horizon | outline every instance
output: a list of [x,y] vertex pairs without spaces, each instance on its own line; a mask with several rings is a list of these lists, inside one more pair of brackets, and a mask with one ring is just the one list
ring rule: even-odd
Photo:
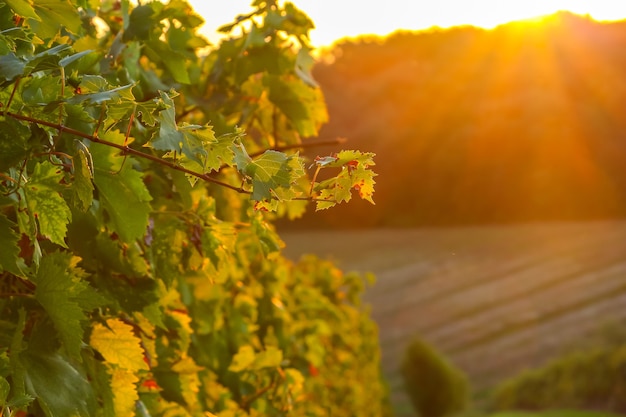
[[[591,5],[584,1],[563,1],[555,0],[533,1],[502,7],[501,3],[495,0],[478,0],[470,3],[457,0],[448,0],[435,6],[420,4],[413,4],[400,0],[387,0],[385,11],[378,10],[350,0],[341,3],[341,9],[337,9],[336,2],[317,0],[301,0],[295,2],[296,6],[306,13],[314,23],[316,28],[310,32],[311,42],[314,47],[322,49],[344,40],[370,36],[383,38],[398,31],[421,32],[436,29],[448,29],[467,26],[490,30],[502,25],[514,22],[537,20],[561,12],[568,12],[601,23],[622,21],[626,20],[626,2],[619,4],[605,0],[598,0]],[[234,0],[225,5],[214,7],[199,0],[189,0],[195,11],[206,20],[200,32],[216,45],[223,36],[217,32],[217,28],[232,21],[236,16],[252,10],[249,0]],[[356,9],[360,18],[348,20],[344,17],[349,13],[354,14]]]

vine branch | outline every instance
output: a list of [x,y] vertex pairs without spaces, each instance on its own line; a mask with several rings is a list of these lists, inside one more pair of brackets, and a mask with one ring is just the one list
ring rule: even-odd
[[15,119],[29,122],[57,129],[61,133],[65,132],[101,144],[118,149],[124,154],[146,159],[160,164],[172,169],[198,178],[211,183],[228,188],[242,194],[251,194],[251,192],[244,189],[216,179],[208,175],[187,169],[172,162],[164,160],[160,157],[145,153],[131,148],[127,145],[121,145],[116,143],[101,139],[96,136],[82,132],[58,123],[54,123],[11,112],[4,112],[4,115],[11,117]]
[[[149,160],[167,167],[174,170],[190,175],[200,179],[232,190],[242,194],[252,194],[252,192],[244,189],[243,184],[240,186],[234,186],[228,183],[216,179],[207,174],[200,173],[186,168],[169,161],[163,159],[157,156],[145,153],[134,149],[125,144],[119,144],[102,139],[94,135],[82,132],[59,123],[54,123],[15,113],[6,111],[1,114],[12,118],[49,127],[58,130],[59,134],[66,133],[87,139],[96,143],[115,148],[121,151],[123,155],[130,155]],[[293,200],[305,200],[314,202],[330,200],[320,199],[310,196],[308,197],[297,197]],[[303,145],[286,145],[278,149],[289,149],[299,147]],[[334,143],[338,143],[337,140],[327,142]],[[321,144],[323,142],[316,142],[315,145]]]

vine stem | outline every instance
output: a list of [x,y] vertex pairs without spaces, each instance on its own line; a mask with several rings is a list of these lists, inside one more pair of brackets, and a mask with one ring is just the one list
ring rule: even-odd
[[[160,157],[145,153],[131,148],[126,144],[122,145],[102,139],[94,135],[88,134],[61,124],[33,118],[32,117],[5,111],[3,115],[16,119],[45,126],[56,129],[61,133],[65,132],[100,144],[118,149],[125,155],[130,155],[149,160],[167,167],[174,170],[193,176],[205,181],[227,188],[242,194],[252,194],[252,192],[244,189],[243,185],[239,186],[234,186],[225,182],[216,179],[208,175],[187,169],[174,163],[164,160]],[[293,200],[306,200],[315,202],[320,201],[328,201],[330,200],[318,199],[311,197],[297,197]]]
[[97,143],[118,149],[124,154],[146,159],[160,164],[169,168],[198,178],[217,185],[222,186],[242,194],[251,194],[251,192],[244,189],[216,179],[206,174],[196,172],[162,159],[159,157],[136,150],[126,145],[122,145],[98,138],[97,136],[85,133],[58,123],[54,123],[11,112],[5,112],[4,114],[15,119],[29,122],[57,129],[61,133],[65,132],[91,141]]

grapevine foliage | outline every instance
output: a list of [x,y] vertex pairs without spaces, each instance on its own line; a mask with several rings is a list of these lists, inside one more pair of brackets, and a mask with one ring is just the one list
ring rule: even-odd
[[[305,138],[315,136],[327,117],[322,97],[310,74],[309,18],[291,4],[256,0],[253,11],[221,29],[231,36],[213,48],[195,32],[202,21],[183,0],[132,4],[127,0],[0,0],[0,349],[0,416],[162,416],[381,415],[381,390],[376,329],[358,300],[363,286],[361,276],[346,275],[327,262],[308,257],[293,265],[280,254],[282,243],[270,222],[278,216],[297,217],[309,202],[321,210],[351,199],[353,193],[372,202],[373,187],[372,154],[348,150],[307,162],[297,153]],[[333,177],[317,182],[318,171],[334,170]]]

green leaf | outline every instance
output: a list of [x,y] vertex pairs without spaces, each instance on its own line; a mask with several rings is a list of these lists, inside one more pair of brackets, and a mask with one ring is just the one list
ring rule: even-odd
[[135,7],[130,14],[128,26],[124,33],[123,38],[124,42],[136,39],[143,40],[147,40],[149,37],[152,30],[158,23],[158,16],[155,10],[155,7],[163,5],[148,4]]
[[39,16],[38,16],[33,8],[29,2],[25,0],[5,0],[8,5],[17,15],[28,18],[32,18],[36,20],[40,20]]
[[75,262],[70,255],[62,253],[52,253],[43,257],[34,280],[36,284],[35,297],[43,307],[52,321],[67,352],[74,358],[79,358],[82,344],[83,329],[81,323],[86,320],[86,316],[79,304],[78,300],[87,286],[80,278],[83,272],[75,268]]
[[40,52],[29,59],[25,69],[25,75],[28,75],[34,72],[45,70],[56,70],[59,66],[59,62],[65,54],[71,50],[71,47],[67,44],[60,44],[46,50]]
[[290,161],[292,157],[289,157],[283,153],[269,150],[247,165],[245,169],[245,174],[252,178],[253,189],[251,198],[255,201],[273,198],[272,191],[280,187],[288,188],[295,179],[292,174],[294,169],[290,165]]
[[0,120],[0,170],[5,171],[15,166],[29,155],[31,151],[31,146],[29,142],[30,132],[28,127],[17,121],[12,119]]
[[0,376],[0,406],[4,406],[7,402],[7,399],[11,388],[8,382],[4,377]]
[[81,29],[81,21],[78,13],[76,9],[69,0],[36,0],[33,5],[35,11],[41,21],[39,22],[30,22],[39,37],[44,38],[52,38],[57,34],[61,27],[64,27],[71,32],[75,34],[79,34]]
[[39,233],[60,246],[66,247],[65,238],[67,231],[67,226],[71,219],[71,212],[66,202],[61,196],[59,192],[63,188],[60,183],[64,176],[60,167],[54,165],[47,161],[35,165],[34,171],[31,175],[29,182],[24,187],[24,193],[30,216],[36,220],[39,227]]
[[51,354],[33,353],[28,351],[21,354],[20,358],[26,370],[26,383],[27,389],[34,397],[47,416],[92,416],[95,404],[94,395],[89,381],[63,357],[55,353]]
[[0,212],[0,248],[3,248],[0,252],[0,271],[6,271],[19,276],[23,276],[23,273],[16,264],[19,256],[20,250],[18,245],[19,237],[15,230],[15,224],[2,214]]
[[59,60],[58,65],[61,67],[65,67],[79,60],[83,57],[91,53],[93,51],[91,50],[86,50],[68,56],[63,58]]
[[91,206],[93,199],[93,194],[94,188],[92,180],[93,176],[92,167],[88,161],[88,156],[91,157],[87,150],[80,149],[74,158],[74,181],[71,188],[72,194],[72,198],[75,207],[82,211],[86,211]]
[[208,126],[186,125],[178,127],[176,123],[176,115],[173,101],[165,92],[160,92],[161,97],[167,109],[161,111],[159,115],[160,129],[156,137],[149,142],[154,149],[175,152],[183,155],[191,161],[195,162],[201,166],[204,166],[204,160],[208,154],[204,143],[216,140],[212,129]]
[[[94,165],[94,182],[98,191],[101,205],[109,217],[109,225],[124,242],[131,242],[144,236],[148,226],[148,219],[151,208],[149,203],[152,199],[142,179],[141,173],[133,169],[134,161],[129,157],[125,157],[126,161],[122,162],[124,158],[115,156],[113,148],[98,144],[92,144],[91,149]],[[103,138],[110,141],[116,142],[123,141],[123,135],[110,130]]]
[[189,73],[187,69],[188,65],[187,61],[183,55],[174,50],[166,43],[159,40],[147,42],[148,53],[151,53],[154,57],[162,60],[162,64],[166,67],[176,82],[183,84],[190,84]]
[[5,82],[10,82],[15,80],[15,79],[23,74],[26,63],[22,60],[17,57],[12,51],[6,55],[0,56],[0,80],[3,80]]
[[269,89],[269,98],[293,124],[300,135],[304,137],[316,136],[322,124],[328,122],[328,116],[320,90],[308,86],[298,79],[283,79],[277,76],[268,76],[264,77],[264,83]]

